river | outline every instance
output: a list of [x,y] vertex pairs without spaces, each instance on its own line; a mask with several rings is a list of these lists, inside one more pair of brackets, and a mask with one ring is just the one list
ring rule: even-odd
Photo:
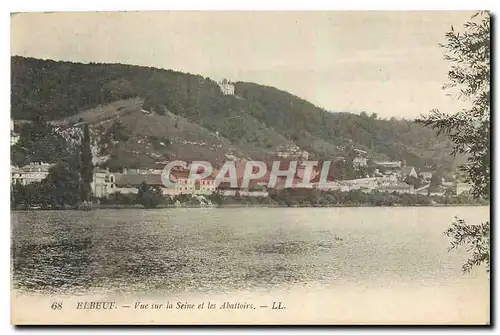
[[[243,293],[290,292],[351,294],[351,301],[367,294],[391,296],[391,301],[401,299],[410,304],[425,297],[444,300],[434,302],[447,310],[458,303],[474,308],[482,307],[482,317],[489,311],[488,298],[489,279],[484,267],[475,269],[469,274],[462,274],[461,265],[468,259],[465,250],[448,252],[449,242],[443,233],[456,215],[472,223],[489,219],[489,207],[347,207],[340,208],[184,208],[153,210],[124,209],[120,210],[13,212],[11,228],[12,240],[12,285],[14,290],[23,294],[54,295],[162,296],[166,295],[223,296]],[[463,320],[465,308],[453,317]]]

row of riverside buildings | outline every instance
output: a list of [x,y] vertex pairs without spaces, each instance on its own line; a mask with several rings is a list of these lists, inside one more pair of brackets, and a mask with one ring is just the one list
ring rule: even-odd
[[[162,180],[162,174],[163,168],[167,162],[162,162],[150,169],[124,169],[120,172],[111,172],[107,169],[95,168],[91,187],[94,196],[98,198],[107,197],[114,193],[131,194],[136,194],[141,183],[160,188],[164,195],[198,194],[205,195],[218,191],[225,195],[233,196],[238,194],[242,196],[268,196],[268,183],[271,176],[271,168],[262,178],[251,180],[247,188],[233,187],[229,182],[223,182],[216,186],[215,179],[218,172],[215,168],[211,175],[201,180],[189,179],[189,169],[172,169],[170,176],[171,185],[165,186]],[[346,191],[359,190],[368,193],[376,191],[393,193],[428,194],[429,184],[417,189],[403,181],[407,176],[416,174],[413,168],[409,169],[399,168],[396,173],[374,175],[370,177],[348,180],[336,180],[332,176],[328,176],[326,184],[319,184],[320,168],[313,170],[310,184],[306,186],[302,184],[305,166],[299,164],[292,181],[292,188],[315,188],[326,191],[331,190]],[[11,182],[26,185],[35,182],[40,182],[48,176],[51,164],[42,163],[32,163],[19,168],[11,166]],[[463,183],[447,183],[443,181],[444,186],[453,188],[455,195],[470,191],[470,185]],[[241,184],[247,160],[237,160],[235,162],[238,185]],[[277,182],[274,188],[279,189],[285,188],[286,177],[277,177]],[[280,166],[280,170],[285,170],[289,167],[285,160]],[[442,195],[445,193],[437,191],[434,195]]]
[[[372,175],[350,180],[336,180],[335,176],[328,174],[326,184],[319,184],[320,173],[321,167],[315,167],[312,172],[310,184],[306,186],[302,184],[305,168],[302,162],[307,161],[310,156],[308,152],[291,143],[279,147],[272,154],[281,160],[279,170],[287,170],[291,159],[299,159],[299,164],[293,177],[292,188],[315,188],[323,190],[336,190],[343,191],[360,190],[367,193],[376,191],[394,193],[429,194],[430,180],[432,176],[432,171],[422,171],[418,173],[414,167],[406,165],[406,161],[373,161],[369,159],[366,151],[355,149],[357,156],[349,163],[356,169],[363,169],[369,163],[377,167]],[[164,166],[169,162],[159,162],[149,169],[131,169],[125,168],[120,172],[114,172],[101,168],[95,168],[91,187],[94,196],[99,198],[106,197],[114,193],[131,194],[137,193],[139,185],[143,183],[160,188],[164,195],[197,194],[209,194],[218,191],[225,195],[264,196],[269,195],[267,185],[271,177],[271,165],[268,163],[268,171],[263,177],[256,180],[251,180],[248,187],[243,188],[223,182],[216,186],[215,178],[218,172],[215,168],[210,176],[202,180],[189,179],[189,166],[186,170],[178,169],[172,170],[170,177],[171,185],[165,186],[162,180],[162,173]],[[48,175],[51,164],[41,162],[31,163],[21,167],[11,167],[11,182],[26,185],[44,180]],[[458,182],[447,182],[442,180],[443,187],[439,190],[432,190],[437,195],[443,195],[445,189],[453,189],[455,194],[461,194],[470,190],[470,185]],[[230,159],[235,161],[238,185],[241,185],[247,160],[225,155]],[[218,83],[225,95],[234,95],[234,84],[226,80]],[[420,177],[424,182],[424,186],[417,189],[404,181],[409,177]],[[14,132],[14,124],[11,119],[11,146],[19,141],[19,135]],[[277,182],[274,188],[279,189],[285,188],[286,177],[277,177]]]
[[[134,194],[138,192],[138,188],[144,181],[147,185],[160,187],[164,195],[193,194],[209,194],[215,191],[214,178],[207,178],[203,180],[199,180],[189,179],[189,170],[183,171],[172,171],[171,175],[172,187],[166,187],[162,181],[162,169],[124,169],[122,172],[116,173],[111,172],[107,169],[95,168],[91,185],[92,191],[94,196],[99,198],[108,196],[114,193],[130,194]],[[24,186],[35,182],[39,182],[45,179],[48,175],[51,164],[40,162],[42,163],[32,163],[19,168],[11,166],[11,180],[12,184],[18,183]]]

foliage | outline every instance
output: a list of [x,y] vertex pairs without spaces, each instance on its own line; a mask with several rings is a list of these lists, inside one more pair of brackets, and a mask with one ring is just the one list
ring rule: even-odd
[[154,208],[161,204],[163,200],[162,190],[158,187],[150,186],[144,182],[139,185],[138,190],[137,198],[136,199],[136,203],[140,204],[145,208]]
[[81,199],[87,202],[90,200],[91,190],[91,185],[93,178],[93,170],[92,155],[90,145],[90,135],[89,126],[85,124],[84,131],[84,135],[82,143],[81,154],[81,164],[80,168],[81,182]]
[[22,185],[18,183],[13,184],[11,190],[11,207],[16,208],[20,207],[26,209],[30,207],[37,206],[43,208],[60,208],[75,207],[80,203],[81,187],[80,175],[75,163],[68,160],[57,163],[50,168],[48,176],[40,182],[31,183],[27,185]]
[[37,162],[56,163],[68,157],[70,150],[65,140],[62,136],[55,132],[54,127],[40,119],[35,119],[35,121],[22,124],[19,131],[20,137],[18,143],[11,147],[11,163],[17,166],[23,166],[31,162]]
[[375,191],[371,193],[367,193],[360,190],[352,190],[347,192],[339,191],[321,191],[313,189],[286,189],[282,190],[272,190],[269,195],[272,200],[277,204],[281,206],[296,207],[310,206],[315,207],[343,205],[360,206],[393,206],[397,205],[406,206],[431,205],[430,199],[426,196],[415,194],[401,194]]
[[62,207],[67,205],[74,206],[79,204],[82,199],[80,190],[81,186],[81,181],[79,171],[72,166],[69,162],[62,162],[58,163],[50,169],[47,178],[41,182],[42,188],[41,194],[45,194],[44,190],[47,192],[46,195],[52,200],[52,205],[58,207]]
[[[453,141],[453,154],[467,154],[467,163],[460,167],[465,176],[466,182],[472,184],[472,193],[474,197],[489,197],[490,191],[490,48],[490,16],[488,12],[478,12],[469,21],[465,23],[463,32],[456,31],[453,27],[446,35],[446,43],[441,46],[446,49],[445,58],[452,64],[448,74],[449,83],[444,86],[445,89],[458,89],[460,98],[470,103],[470,107],[454,114],[448,115],[437,110],[432,111],[430,115],[417,121],[435,129],[440,134],[446,134]],[[485,262],[489,268],[489,232],[490,226],[489,222],[469,225],[460,219],[456,219],[451,227],[444,233],[451,238],[452,250],[463,244],[468,245],[472,255],[468,262],[463,266],[463,271],[470,271],[473,265],[478,265]]]
[[160,149],[165,147],[171,144],[170,139],[166,137],[150,136],[149,135],[149,140],[152,145],[154,149]]
[[[332,112],[319,108],[300,98],[274,88],[251,83],[244,83],[238,82],[235,88],[237,94],[256,104],[262,108],[255,117],[289,138],[294,139],[299,146],[326,158],[338,155],[344,156],[350,152],[352,147],[366,150],[374,156],[383,159],[406,160],[408,164],[418,167],[438,163],[450,169],[452,160],[445,154],[437,159],[432,157],[431,153],[421,148],[439,148],[444,152],[451,151],[450,142],[444,137],[437,137],[433,130],[425,129],[411,121],[405,120],[395,120],[391,121],[379,119],[374,114],[370,117],[348,113]],[[319,143],[326,144],[318,152]]]
[[450,238],[451,242],[450,250],[457,249],[459,246],[466,245],[468,251],[473,253],[467,261],[462,267],[464,272],[470,272],[473,266],[478,266],[485,262],[489,272],[490,262],[490,229],[489,222],[473,225],[467,224],[463,219],[455,218],[455,220],[450,228],[445,231],[445,234]]
[[442,179],[441,177],[437,172],[433,172],[431,177],[430,184],[431,187],[436,187],[441,185],[442,183]]
[[126,129],[123,125],[119,120],[116,120],[107,130],[104,135],[104,138],[108,138],[114,141],[120,142],[124,142],[128,141],[129,137],[129,136],[126,131]]
[[428,117],[421,118],[418,122],[435,129],[439,133],[448,135],[453,142],[453,153],[458,154],[467,154],[468,162],[462,166],[461,170],[465,173],[466,181],[473,185],[473,195],[480,196],[490,193],[490,18],[488,13],[481,12],[474,16],[472,20],[480,18],[480,22],[470,21],[464,25],[465,29],[463,33],[457,32],[453,29],[446,34],[447,43],[442,46],[448,50],[444,57],[453,64],[448,74],[449,83],[445,85],[446,89],[458,88],[460,92],[460,98],[468,100],[471,104],[470,108],[461,110],[451,116],[434,109]]
[[[352,146],[367,150],[371,154],[382,159],[405,159],[409,165],[420,166],[439,164],[451,168],[452,160],[446,153],[452,149],[447,141],[435,136],[435,131],[406,120],[383,120],[372,114],[371,116],[329,112],[291,94],[271,87],[242,82],[235,83],[236,96],[223,96],[216,82],[200,76],[155,68],[114,64],[84,64],[33,59],[15,56],[11,58],[12,80],[12,118],[32,120],[41,115],[48,120],[60,119],[99,105],[131,97],[138,97],[144,100],[143,108],[160,113],[169,112],[186,118],[221,136],[248,152],[268,153],[270,149],[290,141],[326,160],[336,156],[343,156],[347,146]],[[126,141],[128,135],[116,130],[113,140]],[[441,153],[435,158],[436,151]]]
[[113,204],[128,205],[132,205],[136,203],[137,197],[135,194],[122,194],[121,192],[111,193],[108,197],[104,197],[100,199],[100,203],[103,204]]
[[406,183],[409,185],[413,185],[415,190],[419,188],[422,187],[423,183],[423,182],[421,177],[416,177],[408,175],[405,179],[405,183]]

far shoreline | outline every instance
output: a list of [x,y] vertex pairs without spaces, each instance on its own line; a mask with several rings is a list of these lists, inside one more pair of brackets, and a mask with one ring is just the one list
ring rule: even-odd
[[294,206],[288,206],[268,204],[233,204],[208,206],[196,205],[185,205],[181,206],[169,205],[164,205],[152,208],[145,208],[139,205],[127,205],[95,204],[87,208],[39,208],[17,209],[11,209],[11,212],[22,212],[45,211],[88,211],[108,209],[123,210],[131,209],[142,210],[176,209],[198,209],[202,208],[209,209],[238,208],[321,208],[400,208],[427,207],[490,207],[490,204],[471,204],[434,204],[396,205],[379,205],[347,204],[317,205],[319,206],[302,206],[298,205]]

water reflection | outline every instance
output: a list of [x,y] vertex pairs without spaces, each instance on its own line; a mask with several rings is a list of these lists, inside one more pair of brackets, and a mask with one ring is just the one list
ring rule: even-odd
[[[443,219],[457,214],[450,209],[423,209],[417,213],[398,208],[389,212],[384,209],[358,209],[343,208],[331,209],[255,209],[183,209],[139,211],[135,210],[101,210],[89,212],[66,211],[14,212],[12,220],[12,263],[14,287],[21,290],[49,292],[83,292],[101,290],[108,292],[160,292],[211,291],[225,292],[233,290],[271,287],[286,284],[305,284],[313,282],[334,285],[341,282],[383,282],[426,281],[434,283],[461,276],[460,268],[465,254],[446,252],[447,241],[442,232],[446,226]],[[487,214],[487,209],[478,208],[474,216]]]

